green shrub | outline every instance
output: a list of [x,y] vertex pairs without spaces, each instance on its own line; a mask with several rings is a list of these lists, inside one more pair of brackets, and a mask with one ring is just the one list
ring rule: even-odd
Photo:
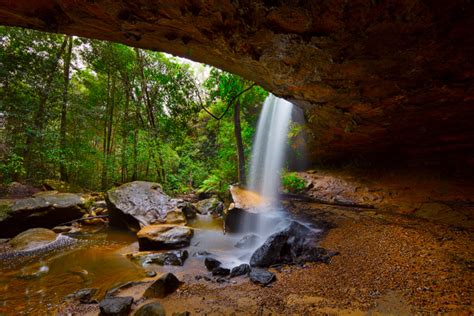
[[305,188],[306,183],[304,179],[300,178],[295,172],[286,172],[288,173],[284,173],[281,179],[283,187],[287,192],[295,193],[300,191]]

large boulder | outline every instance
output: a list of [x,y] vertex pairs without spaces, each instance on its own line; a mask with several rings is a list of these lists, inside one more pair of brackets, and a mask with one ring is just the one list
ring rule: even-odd
[[232,198],[232,203],[231,207],[242,209],[250,209],[259,207],[267,204],[267,202],[262,196],[255,192],[248,190],[244,189],[237,185],[232,185],[229,187],[229,191]]
[[231,185],[229,189],[232,198],[232,202],[224,214],[224,231],[231,233],[237,233],[254,232],[258,231],[261,215],[260,213],[264,211],[268,204],[263,197],[256,193],[242,188],[236,185]]
[[205,199],[195,203],[195,207],[196,207],[198,213],[202,215],[214,214],[221,215],[224,209],[224,204],[218,199],[214,197],[210,197],[212,198]]
[[303,261],[324,262],[328,262],[328,256],[332,255],[321,248],[315,246],[320,236],[318,232],[300,223],[293,221],[288,227],[281,231],[270,236],[261,247],[258,248],[253,254],[250,261],[250,265],[255,267],[268,267],[275,264],[292,263],[298,263]]
[[224,231],[228,233],[239,233],[254,232],[258,231],[258,227],[261,216],[256,211],[256,209],[244,209],[233,207],[225,211],[224,218]]
[[181,248],[189,245],[194,232],[190,227],[178,225],[149,225],[141,229],[137,234],[140,250],[151,250],[172,249]]
[[182,210],[183,204],[181,200],[171,198],[163,192],[161,185],[157,183],[141,181],[135,181],[107,191],[106,200],[110,213],[110,223],[114,226],[129,229],[133,231],[138,231],[142,227],[154,224],[186,224],[186,218]]
[[67,193],[50,192],[39,194],[34,197],[16,200],[4,200],[0,201],[0,238],[5,237],[11,237],[21,232],[30,228],[39,227],[51,228],[63,223],[76,219],[81,218],[85,212],[87,200],[79,194]]

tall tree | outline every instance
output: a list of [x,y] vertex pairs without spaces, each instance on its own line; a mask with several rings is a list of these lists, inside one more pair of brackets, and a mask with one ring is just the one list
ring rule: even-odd
[[71,58],[73,43],[73,39],[72,35],[67,37],[68,44],[66,53],[64,57],[64,70],[63,75],[64,81],[62,101],[61,111],[60,130],[60,147],[61,151],[60,168],[60,179],[63,181],[68,181],[68,177],[66,165],[66,141],[67,119],[68,96],[68,92],[70,80],[70,72]]

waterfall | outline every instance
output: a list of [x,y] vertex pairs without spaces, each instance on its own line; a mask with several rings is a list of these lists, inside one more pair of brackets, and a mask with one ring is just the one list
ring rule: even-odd
[[256,136],[254,141],[248,178],[249,189],[258,193],[270,201],[273,206],[278,202],[278,193],[280,182],[280,173],[283,166],[285,155],[288,131],[293,105],[289,102],[283,99],[278,98],[271,94],[266,99],[258,122]]

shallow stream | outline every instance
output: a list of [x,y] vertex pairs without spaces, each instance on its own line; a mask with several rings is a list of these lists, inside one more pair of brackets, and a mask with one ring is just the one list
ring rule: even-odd
[[171,272],[182,278],[186,275],[194,276],[199,274],[208,273],[203,263],[205,257],[209,255],[221,261],[223,266],[231,268],[249,260],[250,255],[257,246],[245,249],[239,249],[234,246],[243,236],[243,234],[224,234],[222,218],[197,215],[199,216],[188,225],[194,228],[194,236],[189,247],[183,248],[188,251],[189,255],[183,266],[161,266],[154,264],[142,266],[126,257],[126,253],[138,252],[138,243],[136,237],[133,233],[105,228],[99,232],[80,234],[74,237],[77,241],[66,248],[10,259],[0,259],[1,266],[0,273],[0,315],[26,314],[45,315],[54,313],[67,295],[84,288],[98,288],[95,298],[100,299],[105,295],[106,291],[119,285],[131,281],[145,280],[147,271],[155,271],[158,275],[164,272]]

